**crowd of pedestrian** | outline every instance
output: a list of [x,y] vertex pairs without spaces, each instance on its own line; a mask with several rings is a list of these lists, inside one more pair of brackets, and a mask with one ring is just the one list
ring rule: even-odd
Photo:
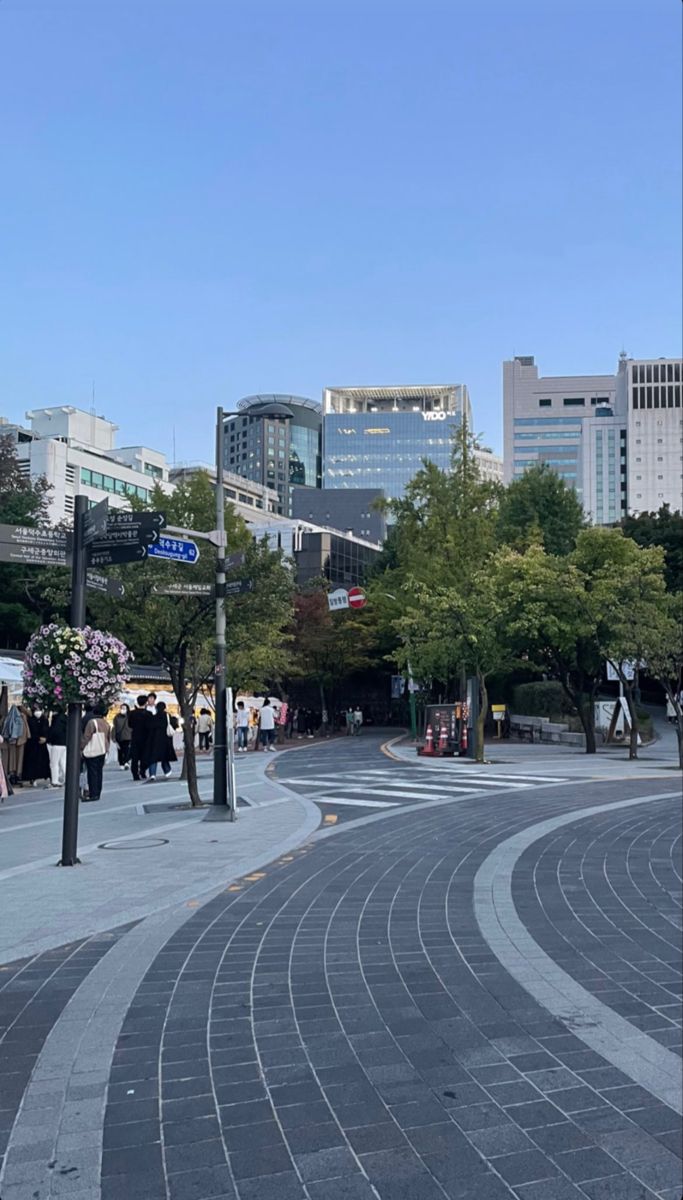
[[[166,704],[152,691],[138,696],[134,706],[122,701],[110,725],[103,703],[95,706],[83,716],[81,747],[82,799],[91,802],[100,800],[104,766],[112,752],[121,771],[130,771],[133,781],[148,783],[171,776],[173,763],[178,760],[173,738],[180,722],[167,711]],[[63,708],[55,708],[50,717],[41,709],[12,704],[0,724],[0,800],[19,787],[43,784],[62,789],[65,781],[67,735],[67,714]],[[235,748],[238,755],[253,750],[275,752],[276,746],[295,739],[312,739],[319,733],[324,736],[345,728],[347,736],[358,736],[365,721],[360,706],[351,706],[330,718],[325,710],[316,710],[303,705],[296,706],[264,696],[259,704],[237,700],[233,715]],[[211,754],[215,722],[210,710],[203,706],[192,720],[192,732],[200,754]]]

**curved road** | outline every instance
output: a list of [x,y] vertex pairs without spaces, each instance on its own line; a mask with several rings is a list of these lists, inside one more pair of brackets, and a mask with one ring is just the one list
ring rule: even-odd
[[[72,1092],[70,1137],[62,1137],[47,1176],[42,1158],[30,1157],[39,1123],[35,1087],[15,1123],[1,1200],[36,1200],[67,1193],[79,1200],[210,1200],[512,1200],[680,1200],[681,858],[680,802],[671,777],[597,783],[547,782],[548,777],[484,778],[453,765],[443,771],[393,762],[379,753],[380,736],[368,734],[353,742],[299,748],[275,761],[278,779],[318,802],[327,824],[306,844],[202,905],[154,955],[128,1006],[110,1064]],[[68,989],[70,973],[103,970],[110,952],[102,940],[52,955],[51,977]],[[14,1047],[47,1017],[45,999],[13,1036]],[[47,970],[43,957],[26,968],[29,974]]]

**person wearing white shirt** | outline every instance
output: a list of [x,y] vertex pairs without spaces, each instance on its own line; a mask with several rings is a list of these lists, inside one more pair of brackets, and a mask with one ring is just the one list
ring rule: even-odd
[[259,714],[260,739],[262,748],[275,753],[274,737],[275,731],[275,714],[268,697],[265,698]]
[[248,741],[249,713],[245,706],[243,701],[238,701],[234,721],[237,738],[237,753],[247,752]]

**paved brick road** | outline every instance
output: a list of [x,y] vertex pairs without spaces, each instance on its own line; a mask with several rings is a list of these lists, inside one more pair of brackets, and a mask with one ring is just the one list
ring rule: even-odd
[[[680,1049],[680,819],[677,798],[645,799],[666,792],[662,782],[641,780],[458,794],[457,802],[430,801],[373,812],[360,821],[330,830],[198,908],[154,953],[126,1005],[110,1068],[93,1078],[71,1076],[66,1128],[49,1145],[40,1141],[40,1089],[13,1125],[1,1200],[36,1200],[66,1194],[79,1200],[209,1200],[379,1200],[680,1200],[680,1094],[672,1083]],[[297,771],[320,771],[325,749],[292,754]],[[559,977],[574,988],[565,1013],[557,1003]],[[48,1008],[34,1024],[55,1020],[54,998],[45,982]],[[140,935],[140,925],[115,941],[112,956]],[[11,1011],[22,974],[7,972]],[[491,926],[507,881],[513,899]],[[513,920],[522,921],[524,938],[510,940]],[[60,1072],[59,1042],[50,1061],[56,1076]],[[40,1046],[25,1023],[33,1056]],[[27,970],[44,977],[41,958]],[[613,1034],[625,1028],[632,1031],[628,1043]]]

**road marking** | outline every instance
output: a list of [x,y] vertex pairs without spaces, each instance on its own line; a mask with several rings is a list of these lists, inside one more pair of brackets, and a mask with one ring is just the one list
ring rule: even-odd
[[659,1044],[589,992],[550,957],[534,939],[518,915],[512,892],[512,878],[515,867],[522,854],[537,841],[559,828],[601,813],[607,813],[664,799],[679,799],[679,793],[664,793],[594,806],[560,815],[535,824],[504,840],[483,861],[474,879],[474,905],[476,918],[484,938],[506,971],[548,1011],[601,1056],[678,1113],[683,1113],[680,1078],[681,1062],[677,1055]]
[[332,797],[315,797],[315,803],[322,804],[332,804],[345,805],[357,807],[383,808],[398,807],[398,805],[394,803],[375,800],[365,800],[352,798]]

